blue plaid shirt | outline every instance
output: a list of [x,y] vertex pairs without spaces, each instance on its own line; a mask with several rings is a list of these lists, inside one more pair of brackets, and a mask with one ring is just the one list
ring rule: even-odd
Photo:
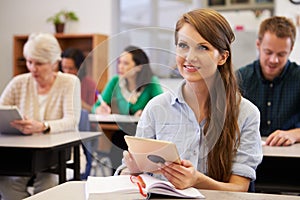
[[265,80],[262,75],[258,59],[251,64],[239,69],[237,72],[237,76],[239,80],[239,86],[244,97],[248,99],[258,107],[261,113],[260,131],[262,136],[267,136],[276,130],[287,130],[300,127],[300,78],[300,66],[293,62],[288,61],[282,73],[272,81]]

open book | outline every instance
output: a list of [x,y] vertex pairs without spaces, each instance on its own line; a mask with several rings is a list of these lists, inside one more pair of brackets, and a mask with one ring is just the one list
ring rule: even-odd
[[188,198],[205,198],[197,189],[193,188],[189,188],[182,190],[177,189],[169,182],[158,179],[146,174],[142,174],[138,177],[130,175],[126,175],[103,177],[93,177],[89,176],[86,183],[86,200],[107,199],[148,199],[151,194],[159,194],[171,196],[175,197]]

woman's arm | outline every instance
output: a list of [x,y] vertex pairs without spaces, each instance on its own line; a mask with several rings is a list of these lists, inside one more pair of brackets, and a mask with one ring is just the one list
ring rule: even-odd
[[[103,99],[109,107],[109,105],[111,105],[112,96],[115,88],[119,81],[119,77],[118,76],[114,76],[106,85],[101,94]],[[96,113],[98,111],[96,111],[97,109],[101,104],[100,100],[98,99],[92,107],[91,111],[92,113]]]
[[227,191],[235,191],[246,192],[248,189],[250,183],[250,179],[248,178],[232,174],[228,183],[217,181],[209,177],[198,171],[192,166],[191,162],[186,160],[182,160],[181,165],[173,163],[166,163],[166,165],[161,168],[161,171],[166,178],[178,189],[184,189],[190,187],[194,187],[200,189],[222,190]]

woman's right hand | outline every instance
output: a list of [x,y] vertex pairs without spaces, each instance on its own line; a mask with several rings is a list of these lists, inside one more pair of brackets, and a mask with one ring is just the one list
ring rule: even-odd
[[[123,150],[123,155],[124,161],[126,165],[126,170],[125,174],[129,173],[130,174],[137,174],[142,173],[139,169],[133,157],[129,152],[125,150],[124,152]],[[121,174],[123,174],[122,171]]]
[[111,108],[106,102],[102,102],[100,106],[97,108],[96,109],[96,114],[111,114]]

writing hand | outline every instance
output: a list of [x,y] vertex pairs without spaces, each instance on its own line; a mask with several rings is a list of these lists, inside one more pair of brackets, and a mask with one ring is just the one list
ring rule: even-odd
[[100,106],[96,109],[96,114],[111,114],[111,108],[107,103],[103,101]]
[[142,112],[142,110],[138,110],[134,115],[134,116],[139,117],[141,116]]

